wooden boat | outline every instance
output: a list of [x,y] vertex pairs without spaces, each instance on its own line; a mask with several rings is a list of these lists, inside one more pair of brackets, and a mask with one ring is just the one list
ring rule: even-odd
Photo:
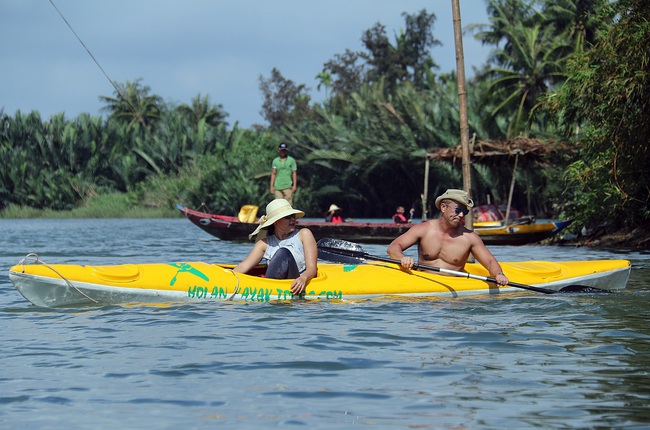
[[523,218],[526,216],[521,211],[515,208],[508,208],[507,205],[487,204],[472,207],[475,223],[494,221],[504,221],[506,212],[509,210],[509,214],[508,218],[511,220],[518,220]]
[[[337,223],[299,220],[296,228],[309,228],[315,236],[316,240],[327,237],[346,239],[364,243],[387,244],[410,228],[411,224],[378,223],[372,222],[349,222]],[[189,209],[180,205],[176,205],[181,213],[194,224],[208,233],[223,240],[248,241],[248,235],[254,231],[257,225],[251,218],[250,212],[245,214],[240,213],[240,217],[221,215],[216,215]],[[247,222],[242,222],[239,218],[245,218]]]
[[501,222],[492,222],[476,223],[473,230],[478,233],[486,245],[524,245],[538,242],[556,235],[570,224],[573,220],[555,221],[540,223],[528,222],[505,225]]
[[[249,302],[281,301],[295,299],[290,290],[291,280],[264,279],[265,266],[260,265],[247,274],[233,273],[233,265],[198,262],[183,262],[95,266],[45,263],[34,254],[30,254],[9,270],[9,278],[17,290],[32,304],[43,307],[72,307],[88,305],[118,305],[138,303],[206,302],[235,300]],[[359,299],[388,296],[413,297],[454,297],[515,292],[523,290],[511,286],[499,287],[478,279],[443,275],[419,271],[408,273],[391,263],[373,261],[363,264],[319,263],[317,276],[308,285],[304,299],[340,300]],[[503,270],[512,281],[556,291],[572,285],[588,286],[613,291],[624,289],[630,273],[630,263],[626,260],[601,260],[597,261],[576,261],[559,263],[539,261],[501,263]],[[486,270],[480,264],[467,264],[467,273],[486,277]]]
[[[387,244],[410,228],[411,224],[378,223],[370,222],[355,222],[333,223],[301,220],[297,221],[297,228],[309,227],[317,240],[324,238],[338,238],[356,242],[378,244]],[[486,245],[521,245],[535,243],[552,236],[558,233],[572,221],[547,222],[528,226],[520,224],[503,227],[500,221],[493,225],[477,223],[474,230],[480,235]],[[194,224],[206,232],[223,240],[248,241],[248,236],[257,226],[254,221],[255,217],[250,211],[243,211],[238,217],[222,215],[216,215],[194,210],[178,205],[177,206],[181,213]]]

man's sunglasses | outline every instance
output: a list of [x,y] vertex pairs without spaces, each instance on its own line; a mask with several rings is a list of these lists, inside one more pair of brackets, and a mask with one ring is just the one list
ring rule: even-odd
[[458,206],[457,206],[453,209],[456,215],[460,215],[462,212],[466,217],[469,213],[469,209],[466,208],[464,209]]

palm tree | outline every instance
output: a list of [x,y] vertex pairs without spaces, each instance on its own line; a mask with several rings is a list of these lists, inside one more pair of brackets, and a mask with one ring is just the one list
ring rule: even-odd
[[224,120],[228,115],[223,109],[222,104],[212,105],[209,100],[209,94],[202,98],[200,93],[192,99],[191,105],[183,104],[177,107],[177,111],[194,125],[197,132],[204,125],[215,127],[226,122]]
[[484,44],[496,46],[503,44],[503,50],[510,51],[510,41],[507,33],[508,29],[518,23],[533,24],[540,21],[539,13],[532,7],[536,0],[521,1],[523,0],[489,0],[487,7],[487,12],[490,24],[472,24],[467,26],[468,29],[477,31],[475,37],[480,40]]
[[328,69],[324,69],[319,73],[315,77],[319,82],[316,89],[320,91],[322,85],[325,89],[325,99],[329,98],[329,90],[332,86],[332,74]]
[[[181,126],[186,123],[191,128],[191,132],[176,134],[176,136],[183,136],[189,141],[188,149],[199,151],[200,155],[208,148],[207,137],[209,128],[224,127],[228,125],[225,119],[228,115],[223,109],[223,105],[212,105],[209,100],[209,95],[202,98],[200,94],[192,99],[191,105],[183,104],[177,107],[176,110],[180,115],[180,122],[184,124],[177,124]],[[166,121],[173,123],[174,119]]]
[[517,23],[511,27],[502,29],[508,42],[509,49],[498,49],[493,52],[491,61],[498,66],[486,68],[481,77],[485,79],[492,79],[490,87],[492,92],[489,96],[501,100],[492,111],[492,116],[507,113],[510,118],[510,123],[506,137],[513,137],[527,134],[533,119],[529,115],[541,94],[546,92],[555,84],[561,82],[567,77],[563,67],[564,58],[559,52],[566,52],[568,42],[563,37],[554,35],[554,28],[537,25],[530,27],[521,23]]
[[545,128],[545,120],[533,110],[539,96],[567,78],[564,70],[566,58],[576,52],[583,52],[595,39],[596,33],[603,25],[601,12],[607,4],[608,0],[489,0],[488,9],[490,24],[486,26],[473,26],[480,29],[476,36],[479,40],[497,47],[489,59],[489,66],[479,78],[492,78],[490,99],[500,100],[491,111],[493,118],[508,116],[509,123],[506,138],[529,133],[536,125],[542,132]]
[[572,52],[582,52],[590,47],[595,42],[597,33],[601,31],[606,30],[609,26],[600,12],[607,6],[608,0],[546,0],[543,5],[542,10],[543,21],[547,24],[555,27],[558,35],[563,33],[567,39],[573,41]]
[[145,131],[149,125],[160,119],[163,101],[161,97],[156,95],[149,95],[150,87],[141,85],[141,79],[137,79],[136,81],[132,82],[127,81],[125,85],[120,84],[116,84],[115,97],[99,96],[100,100],[106,102],[107,106],[101,109],[109,112],[109,118],[128,123],[130,127],[140,124]]

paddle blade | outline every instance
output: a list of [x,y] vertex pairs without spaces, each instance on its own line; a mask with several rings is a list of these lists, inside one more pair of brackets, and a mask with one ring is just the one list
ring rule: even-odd
[[360,253],[364,253],[364,249],[358,244],[340,239],[328,238],[321,238],[317,243],[317,247],[319,248],[341,250],[354,251]]
[[318,252],[318,258],[328,261],[344,264],[362,264],[368,260],[364,257],[364,252],[362,247],[357,244],[339,239],[323,238],[317,242]]
[[611,293],[611,291],[606,290],[594,287],[587,286],[581,285],[571,285],[561,288],[558,292],[567,293]]
[[332,250],[324,248],[318,248],[318,258],[324,260],[342,264],[349,264],[358,265],[367,261],[365,259],[349,255],[346,255],[336,250]]

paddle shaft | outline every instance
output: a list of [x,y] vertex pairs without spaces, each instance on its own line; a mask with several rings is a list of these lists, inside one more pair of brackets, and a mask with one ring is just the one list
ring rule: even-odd
[[[400,265],[401,261],[388,258],[371,255],[364,252],[327,247],[320,247],[332,253],[344,255],[368,260],[372,260],[392,263]],[[415,263],[414,267],[433,271],[456,276],[480,280],[496,284],[498,285],[496,279],[472,274],[466,272],[462,272],[431,266]],[[514,287],[542,293],[547,294],[554,294],[558,291],[513,282],[509,282],[508,285]]]
[[[372,260],[388,262],[401,265],[401,261],[371,255],[366,253],[362,247],[358,244],[340,239],[327,238],[323,238],[318,241],[319,257],[346,264],[357,264]],[[569,285],[556,290],[510,282],[507,285],[514,287],[547,294],[553,294],[561,292],[607,293],[611,292],[610,291],[594,287],[582,285]],[[475,279],[498,284],[494,278],[485,277],[462,272],[425,265],[415,264],[414,267],[457,276]]]
[[[417,269],[419,268],[456,276],[469,278],[488,282],[499,285],[498,284],[495,278],[488,277],[470,274],[471,273],[457,271],[446,269],[415,263],[413,267]],[[558,291],[512,282],[510,282],[506,285],[547,294],[553,294]],[[382,261],[391,262],[397,264],[401,264],[401,261],[380,257],[376,257]]]

